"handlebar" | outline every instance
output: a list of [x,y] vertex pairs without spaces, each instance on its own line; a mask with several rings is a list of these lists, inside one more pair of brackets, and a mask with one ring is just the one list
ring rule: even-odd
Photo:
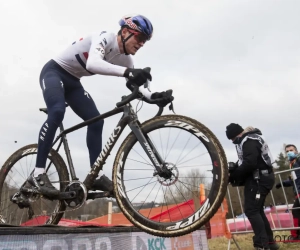
[[131,94],[127,96],[123,96],[122,99],[122,101],[117,103],[116,106],[119,107],[126,105],[128,103],[133,100],[137,98],[139,93],[139,86],[129,81],[127,81],[126,85],[132,92]]
[[[144,96],[140,96],[139,90],[139,86],[131,83],[129,80],[126,84],[126,86],[133,92],[129,95],[125,96],[122,97],[122,101],[117,103],[116,106],[119,107],[126,105],[126,104],[135,99],[141,97],[142,100],[150,104],[156,104],[157,102],[157,100],[153,100],[149,99]],[[159,109],[156,115],[154,116],[161,116],[161,113],[162,115],[164,109],[163,107],[159,107]]]
[[[163,100],[163,98],[155,99],[156,100],[149,99],[145,97],[143,97],[142,100],[150,104],[156,104]],[[156,113],[155,118],[156,116],[160,116],[163,112],[164,108],[165,107],[159,106],[159,110],[157,114]],[[166,93],[168,93],[171,97],[172,95],[173,90],[169,89],[171,90],[167,90]]]
[[[135,99],[140,98],[144,101],[150,104],[158,104],[161,100],[162,102],[163,98],[155,99],[155,100],[147,98],[139,93],[139,86],[135,83],[129,80],[128,80],[126,84],[127,88],[131,90],[132,92],[131,94],[122,97],[122,101],[116,103],[116,106],[119,107],[126,105],[126,104]],[[154,116],[159,116],[163,113],[164,107],[158,105],[159,107],[159,109],[156,115]],[[172,95],[173,90],[171,90],[171,89],[166,91],[171,97]],[[146,68],[143,69],[147,71],[148,71],[152,70],[148,67]]]

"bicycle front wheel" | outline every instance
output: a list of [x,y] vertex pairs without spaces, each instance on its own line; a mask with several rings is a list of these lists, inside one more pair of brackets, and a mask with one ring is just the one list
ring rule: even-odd
[[121,146],[115,159],[113,173],[113,180],[115,193],[118,204],[125,216],[137,227],[146,232],[157,236],[168,237],[180,236],[191,232],[206,224],[219,208],[226,192],[228,171],[226,158],[223,148],[212,132],[202,124],[195,120],[187,117],[176,115],[166,115],[146,121],[141,127],[144,134],[148,138],[167,165],[170,175],[166,177],[158,175],[152,163],[133,133],[130,133]]
[[[21,195],[20,189],[34,169],[36,161],[37,149],[37,144],[32,144],[21,148],[11,155],[2,167],[0,177],[0,224],[4,223],[17,226],[32,226],[44,224],[57,224],[61,218],[66,207],[64,201],[53,200],[53,201],[44,198],[37,194],[22,193]],[[52,148],[47,157],[46,167],[47,175],[54,186],[59,190],[63,191],[68,183],[69,180],[67,168],[61,156],[55,151]],[[19,205],[15,203],[11,199],[15,194],[18,198]]]

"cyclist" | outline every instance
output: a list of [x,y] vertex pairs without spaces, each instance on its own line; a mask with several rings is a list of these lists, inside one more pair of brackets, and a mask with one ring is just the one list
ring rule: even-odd
[[[80,39],[76,41],[60,54],[49,61],[43,68],[40,75],[40,84],[48,111],[48,115],[47,119],[43,124],[39,133],[36,166],[33,173],[28,179],[29,184],[35,187],[44,195],[48,197],[52,197],[58,195],[59,191],[53,186],[45,172],[45,167],[47,156],[50,151],[55,135],[57,129],[64,117],[66,105],[65,107],[66,102],[76,114],[84,120],[90,119],[100,114],[91,96],[83,87],[79,79],[84,76],[90,76],[95,74],[124,77],[134,82],[140,86],[144,84],[147,80],[152,80],[151,74],[145,70],[141,69],[134,69],[131,55],[135,55],[137,51],[145,45],[145,43],[151,39],[153,32],[153,27],[149,19],[141,15],[129,15],[123,17],[119,22],[121,27],[117,35],[113,33],[104,31]],[[103,119],[88,126],[86,139],[89,152],[90,166],[94,164],[102,149],[102,141]],[[112,182],[109,178],[102,174],[95,182],[92,188],[96,190],[108,191],[112,192],[113,188]],[[165,92],[153,93],[147,92],[140,88],[140,91],[145,97],[153,99],[165,97],[165,103],[172,101],[174,97],[166,97]]]

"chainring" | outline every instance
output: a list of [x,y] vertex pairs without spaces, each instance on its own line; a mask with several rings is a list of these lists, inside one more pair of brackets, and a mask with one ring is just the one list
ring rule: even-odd
[[69,192],[73,191],[76,192],[75,198],[69,199],[64,200],[66,205],[71,208],[74,209],[80,208],[85,202],[87,198],[87,189],[83,183],[79,181],[73,181],[69,183],[65,189],[65,192]]

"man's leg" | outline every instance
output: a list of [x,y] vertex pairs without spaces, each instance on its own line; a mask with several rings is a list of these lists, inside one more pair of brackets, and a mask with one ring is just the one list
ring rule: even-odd
[[38,150],[37,155],[36,166],[33,175],[29,177],[28,182],[32,185],[39,189],[41,193],[45,195],[50,197],[59,193],[51,183],[46,174],[44,174],[47,157],[50,151],[55,134],[58,127],[62,121],[64,116],[65,110],[65,105],[64,90],[59,76],[53,72],[50,71],[43,76],[40,83],[42,88],[44,98],[48,111],[48,115],[47,119],[42,126],[39,134],[38,145]]
[[[68,103],[74,112],[80,117],[84,120],[87,120],[99,115],[100,114],[92,98],[89,93],[84,90],[82,86],[78,86],[77,88],[70,91],[66,95],[66,99]],[[90,162],[90,167],[94,164],[102,149],[102,134],[104,121],[101,120],[88,125],[86,142],[87,140],[87,146],[89,150]],[[113,186],[111,180],[104,175],[100,174],[100,178],[96,180],[92,188],[96,190],[108,191],[112,192]]]
[[[66,100],[69,105],[74,112],[85,121],[90,119],[96,116],[100,115],[100,114],[92,98],[89,93],[84,90],[82,86],[78,86],[77,88],[70,91],[66,94]],[[92,166],[96,160],[100,153],[102,149],[102,133],[104,121],[102,120],[88,125],[87,134],[86,140],[90,158],[90,166]]]
[[39,133],[38,148],[36,167],[44,169],[46,164],[47,156],[50,151],[57,129],[63,120],[65,112],[65,103],[64,90],[62,86],[60,78],[54,74],[45,74],[45,76],[42,80],[42,87],[44,99],[47,107],[48,112],[48,116]]
[[252,180],[248,180],[245,185],[244,191],[245,207],[245,213],[251,225],[254,232],[253,242],[255,247],[268,248],[269,244],[268,245],[269,240],[266,232],[265,223],[262,217],[260,212],[263,207],[266,196],[265,194],[261,193],[260,194],[260,198],[256,200],[256,196],[258,189],[257,183],[256,183]]
[[279,245],[274,241],[274,237],[273,232],[271,228],[270,224],[265,214],[263,207],[262,206],[260,213],[261,216],[264,222],[266,234],[267,234],[269,244],[269,248],[272,250],[276,250],[279,249]]
[[[294,203],[292,212],[294,224],[294,227],[300,227],[300,206],[299,199],[300,198],[296,197]],[[296,230],[291,230],[291,234],[293,238],[297,239],[299,238],[300,240],[300,230],[298,229],[294,229]]]

